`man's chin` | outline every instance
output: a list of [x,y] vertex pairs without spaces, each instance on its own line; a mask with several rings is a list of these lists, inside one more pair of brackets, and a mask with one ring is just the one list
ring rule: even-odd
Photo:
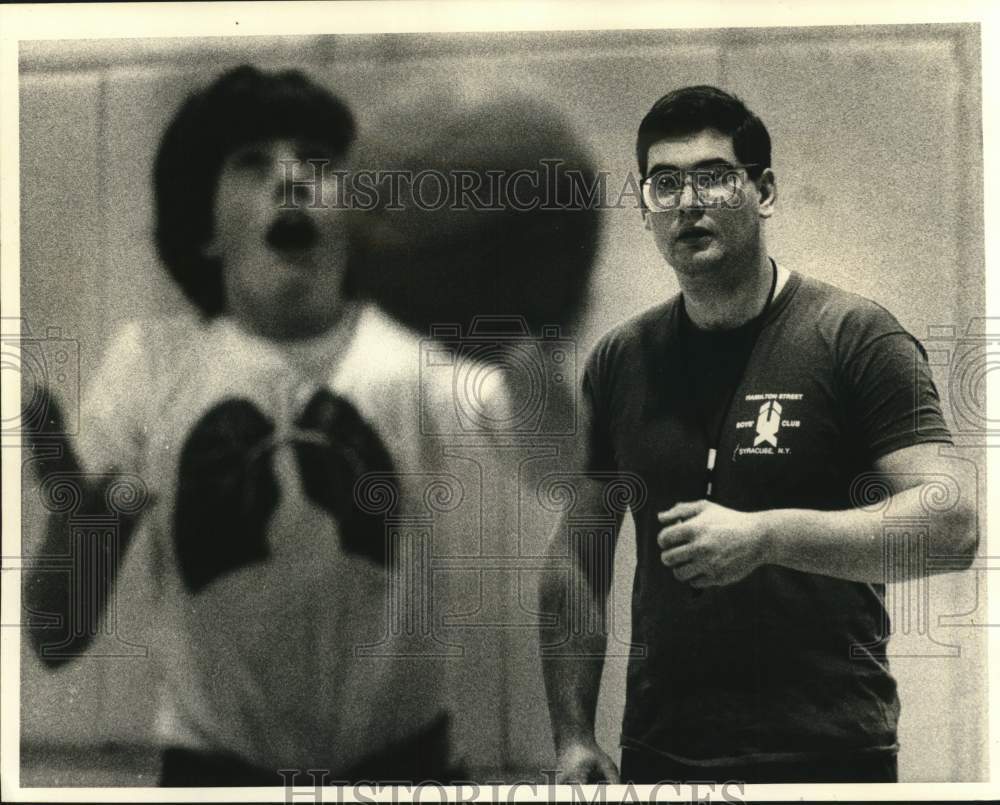
[[722,263],[724,255],[715,243],[705,248],[676,250],[671,255],[670,264],[677,271],[687,274],[698,274],[714,270]]

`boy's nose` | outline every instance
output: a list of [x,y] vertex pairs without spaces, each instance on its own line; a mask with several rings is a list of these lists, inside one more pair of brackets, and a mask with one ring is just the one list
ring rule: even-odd
[[272,181],[275,198],[279,205],[301,207],[310,204],[315,192],[315,187],[319,180],[318,172],[313,165],[303,160],[292,150],[277,152],[273,158]]
[[280,206],[287,207],[303,208],[313,204],[317,191],[315,184],[310,177],[302,177],[296,172],[294,176],[283,177],[275,183],[274,189],[275,199]]

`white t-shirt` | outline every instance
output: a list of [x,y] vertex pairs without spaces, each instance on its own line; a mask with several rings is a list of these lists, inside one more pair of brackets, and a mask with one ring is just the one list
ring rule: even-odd
[[[314,340],[289,347],[253,336],[225,317],[206,323],[177,318],[128,323],[115,338],[82,407],[79,448],[85,468],[99,473],[114,468],[140,476],[153,499],[141,520],[134,540],[150,540],[161,634],[150,652],[161,663],[164,682],[156,732],[164,743],[234,753],[264,768],[323,768],[335,773],[428,725],[445,710],[441,650],[427,629],[435,613],[429,583],[430,540],[442,538],[434,503],[449,500],[438,434],[449,430],[454,411],[449,372],[421,372],[421,341],[374,308],[365,306],[346,317],[343,325]],[[241,534],[220,549],[213,533],[203,534],[205,561],[189,537],[179,553],[178,479],[189,436],[214,408],[235,401],[274,431],[259,440],[280,491],[265,528],[265,545],[245,552]],[[397,503],[376,480],[359,498],[361,506],[387,510],[386,528],[398,530],[398,565],[345,549],[336,519],[304,494],[295,445],[303,436],[293,423],[322,386],[351,404],[388,450],[401,481]],[[493,387],[488,404],[503,410],[502,388]]]

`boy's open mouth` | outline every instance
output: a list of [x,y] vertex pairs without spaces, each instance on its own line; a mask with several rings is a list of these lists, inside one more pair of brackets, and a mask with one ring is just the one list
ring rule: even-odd
[[295,250],[308,248],[314,244],[318,238],[317,228],[306,213],[294,210],[281,213],[268,228],[266,236],[266,241],[270,247],[280,250]]

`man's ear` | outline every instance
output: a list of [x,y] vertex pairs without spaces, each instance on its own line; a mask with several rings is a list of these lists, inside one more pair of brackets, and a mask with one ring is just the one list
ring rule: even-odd
[[772,169],[768,168],[763,171],[757,182],[759,197],[759,215],[763,218],[770,218],[774,212],[777,198],[776,178]]

